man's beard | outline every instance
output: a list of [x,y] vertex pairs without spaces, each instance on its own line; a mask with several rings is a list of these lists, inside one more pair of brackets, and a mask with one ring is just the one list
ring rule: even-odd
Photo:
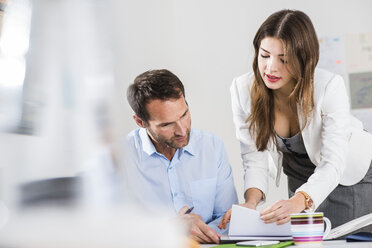
[[172,138],[168,139],[161,135],[156,135],[149,127],[148,130],[155,141],[156,142],[162,145],[167,146],[171,148],[177,149],[181,148],[185,146],[189,143],[190,135],[190,129],[187,129],[186,134],[186,139],[180,145],[175,139],[182,137],[183,136],[173,136]]

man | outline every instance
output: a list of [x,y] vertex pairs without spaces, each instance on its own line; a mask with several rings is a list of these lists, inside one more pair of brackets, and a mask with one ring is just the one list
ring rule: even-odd
[[[151,207],[161,206],[175,214],[179,214],[190,223],[190,234],[197,241],[201,243],[219,243],[219,238],[222,231],[217,226],[221,218],[230,207],[238,202],[233,180],[232,172],[222,140],[212,134],[197,130],[191,128],[191,121],[190,112],[185,98],[184,87],[180,80],[174,74],[167,70],[152,70],[137,76],[133,84],[128,88],[127,95],[128,101],[134,112],[133,118],[140,128],[131,132],[127,138],[131,161],[127,166],[128,182],[134,186],[133,191],[140,202]],[[190,207],[194,207],[191,213],[185,213]]]

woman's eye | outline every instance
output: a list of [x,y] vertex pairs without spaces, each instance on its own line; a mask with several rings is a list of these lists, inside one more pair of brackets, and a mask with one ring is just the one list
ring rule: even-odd
[[261,53],[261,57],[264,58],[269,58],[269,55],[262,55]]

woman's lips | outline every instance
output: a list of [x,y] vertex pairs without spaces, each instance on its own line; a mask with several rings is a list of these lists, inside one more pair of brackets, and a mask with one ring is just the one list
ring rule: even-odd
[[282,78],[278,77],[272,75],[266,74],[265,75],[266,78],[269,82],[274,83],[280,80]]

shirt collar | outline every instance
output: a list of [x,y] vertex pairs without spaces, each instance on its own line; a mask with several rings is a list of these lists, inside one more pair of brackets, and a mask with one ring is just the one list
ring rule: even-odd
[[[149,136],[146,129],[145,128],[141,128],[139,132],[139,135],[142,142],[142,149],[143,151],[147,156],[148,157],[154,154],[155,153],[157,153],[156,149]],[[191,129],[190,133],[190,137],[188,145],[185,146],[180,149],[179,154],[180,155],[184,152],[186,152],[190,154],[191,155],[195,155],[195,140],[193,137],[193,129]]]
[[191,155],[195,155],[195,145],[196,145],[195,143],[194,132],[192,128],[190,132],[190,137],[188,145],[184,146],[186,147],[181,148],[181,150],[187,152]]
[[142,149],[145,154],[147,154],[147,156],[151,156],[153,154],[157,152],[156,149],[147,133],[147,130],[145,128],[141,128],[139,132],[139,134],[142,144]]

